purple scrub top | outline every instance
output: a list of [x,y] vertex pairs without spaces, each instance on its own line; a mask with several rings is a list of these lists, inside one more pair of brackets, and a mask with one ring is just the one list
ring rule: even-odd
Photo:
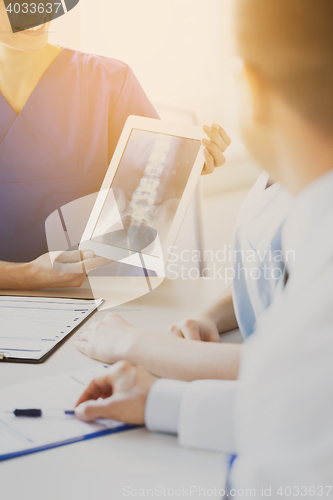
[[50,214],[69,202],[99,190],[126,120],[131,115],[159,118],[132,71],[126,64],[112,59],[64,49],[48,69],[34,90],[21,113],[17,115],[0,92],[0,261],[27,262],[48,251],[45,233],[45,221]]

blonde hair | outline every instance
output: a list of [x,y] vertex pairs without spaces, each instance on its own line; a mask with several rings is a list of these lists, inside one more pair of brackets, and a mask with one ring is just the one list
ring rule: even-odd
[[236,23],[238,47],[241,56],[246,63],[258,72],[267,83],[276,89],[290,105],[315,125],[329,132],[333,132],[333,0],[237,0]]

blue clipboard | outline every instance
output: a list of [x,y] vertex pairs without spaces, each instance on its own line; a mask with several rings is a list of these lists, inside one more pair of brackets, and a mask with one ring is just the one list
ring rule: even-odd
[[16,452],[0,455],[0,462],[11,459],[43,451],[64,446],[82,441],[88,440],[107,435],[133,429],[139,426],[123,424],[125,425],[112,429],[108,429],[67,440],[60,442],[45,445]]
[[66,408],[70,404],[73,408],[78,398],[92,378],[102,376],[109,367],[101,365],[91,369],[56,376],[33,381],[0,389],[0,462],[18,457],[91,439],[136,428],[136,425],[131,425],[111,420],[98,420],[90,423],[82,422],[73,416],[66,418],[62,417],[58,418],[39,417],[35,418],[23,417],[15,417],[12,412],[16,408]]

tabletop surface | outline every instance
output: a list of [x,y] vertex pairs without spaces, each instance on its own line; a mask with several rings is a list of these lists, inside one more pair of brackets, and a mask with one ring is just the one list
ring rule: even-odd
[[[149,433],[144,427],[14,459],[0,463],[1,498],[12,500],[23,497],[38,500],[82,500],[101,497],[114,500],[133,497],[156,498],[186,497],[193,498],[221,498],[218,490],[223,487],[226,458],[222,454],[185,449],[179,446],[175,436]],[[133,324],[166,333],[170,324],[190,316],[207,305],[223,291],[224,286],[217,280],[200,279],[196,280],[152,280],[154,290],[148,294],[147,283],[144,278],[113,278],[93,277],[81,289],[55,290],[19,294],[28,295],[86,297],[105,298],[104,305],[87,321],[95,321],[102,318],[108,312],[116,312]],[[75,350],[72,344],[72,337],[41,365],[0,363],[0,387],[88,368],[100,364]],[[238,340],[235,336],[225,336],[225,341]],[[2,291],[1,293],[11,295],[15,293]]]

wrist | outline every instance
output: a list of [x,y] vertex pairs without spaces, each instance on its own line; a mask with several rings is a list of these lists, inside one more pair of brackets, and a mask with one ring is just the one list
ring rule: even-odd
[[217,325],[217,321],[212,312],[208,310],[209,311],[204,311],[194,316],[194,319],[198,321],[201,321],[213,323],[216,327]]
[[156,343],[156,339],[159,334],[145,329],[134,329],[128,336],[123,348],[126,356],[125,359],[137,365],[142,365],[146,366],[147,358],[147,353],[151,352],[151,346]]
[[29,263],[1,263],[1,288],[4,289],[19,290],[23,290],[29,288]]
[[225,300],[227,301],[222,301],[217,305],[213,306],[212,308],[202,312],[199,317],[204,320],[212,322],[216,327],[219,333],[223,333],[235,328],[237,328],[237,322],[236,320],[232,301]]
[[35,261],[31,261],[23,264],[18,265],[20,266],[17,270],[17,272],[19,276],[19,282],[21,286],[22,289],[35,289],[36,287],[36,276]]
[[144,335],[144,331],[134,328],[128,335],[124,336],[124,343],[122,347],[122,353],[125,359],[135,364],[138,364],[138,356],[139,348],[142,344],[143,339]]

